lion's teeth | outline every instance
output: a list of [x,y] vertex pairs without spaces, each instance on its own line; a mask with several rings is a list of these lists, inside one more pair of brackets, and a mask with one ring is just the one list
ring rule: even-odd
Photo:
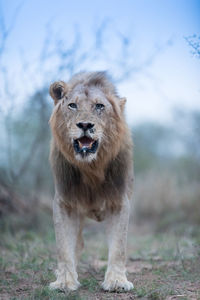
[[82,144],[78,139],[78,143],[81,150],[83,147],[86,147],[91,149],[93,144],[93,140],[91,143],[87,144]]
[[78,140],[79,147],[82,148],[83,147],[80,141]]
[[89,148],[91,148],[93,144],[93,143],[92,141],[89,145]]

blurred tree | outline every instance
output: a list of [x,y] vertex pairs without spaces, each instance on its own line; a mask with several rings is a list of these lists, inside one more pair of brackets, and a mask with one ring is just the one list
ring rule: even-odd
[[[0,43],[0,59],[2,63],[0,67],[0,79],[2,84],[0,90],[1,131],[3,144],[1,142],[0,149],[1,171],[0,180],[9,183],[12,188],[18,189],[22,192],[33,192],[38,195],[41,192],[47,192],[48,186],[52,186],[48,160],[48,153],[50,136],[48,125],[52,102],[48,100],[48,87],[51,82],[60,78],[66,78],[66,80],[75,73],[92,65],[101,65],[103,61],[116,75],[113,81],[120,82],[128,78],[133,74],[141,72],[155,60],[158,54],[162,52],[169,44],[169,41],[163,47],[156,47],[145,60],[137,64],[133,58],[130,48],[132,43],[129,37],[117,32],[111,34],[115,37],[116,49],[114,56],[112,49],[113,45],[107,41],[105,37],[109,29],[110,20],[105,19],[95,31],[92,45],[84,45],[81,35],[77,27],[75,29],[74,36],[74,40],[71,45],[65,40],[57,34],[55,35],[50,25],[46,26],[46,37],[38,57],[35,61],[26,60],[26,55],[21,52],[21,69],[18,74],[14,77],[10,66],[4,58],[6,55],[6,45],[10,32],[14,29],[14,25],[21,6],[17,7],[12,19],[12,24],[6,27],[2,10],[0,16],[0,25],[2,32]],[[20,100],[23,90],[23,96],[25,101]],[[31,91],[27,88],[31,84]]]
[[200,58],[200,36],[199,36],[195,34],[194,35],[186,37],[185,38],[185,39],[190,47],[191,47],[192,51],[192,54],[196,56],[198,58]]
[[176,150],[177,137],[174,133],[172,128],[165,127],[156,123],[144,123],[135,127],[133,131],[134,149],[134,167],[136,173],[140,173],[149,170],[153,168],[157,168],[161,165],[165,167],[175,154]]
[[193,180],[200,181],[200,111],[188,111],[179,110],[175,113],[177,125],[177,130],[176,134],[179,139],[181,139],[183,145],[185,150],[182,156],[180,156],[175,165],[178,172],[180,173],[184,173],[184,176],[188,177],[189,180]]

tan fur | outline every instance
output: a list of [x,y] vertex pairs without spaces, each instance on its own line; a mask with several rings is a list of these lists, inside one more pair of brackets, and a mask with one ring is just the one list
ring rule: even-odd
[[[62,81],[52,84],[50,88],[50,94],[54,100],[55,106],[50,121],[51,128],[53,137],[51,145],[51,150],[50,159],[54,176],[56,192],[55,201],[56,205],[54,217],[57,239],[57,243],[60,244],[60,240],[69,239],[58,230],[64,231],[59,226],[65,226],[65,218],[69,227],[75,228],[73,221],[82,219],[86,216],[93,218],[99,221],[106,220],[112,216],[114,224],[117,222],[120,227],[117,234],[120,236],[120,228],[123,228],[123,237],[119,237],[119,244],[116,238],[112,244],[115,248],[119,246],[119,254],[115,249],[109,250],[109,253],[113,253],[109,259],[110,262],[103,286],[105,290],[117,290],[122,289],[129,290],[133,285],[127,281],[125,274],[125,251],[128,222],[129,209],[127,209],[129,200],[132,195],[133,170],[132,165],[132,139],[124,118],[124,106],[127,99],[118,97],[115,87],[104,72],[90,72],[76,74],[68,83]],[[81,239],[81,231],[77,228],[75,239],[73,246],[68,249],[68,245],[66,240],[66,249],[62,249],[58,250],[60,256],[58,265],[62,267],[58,274],[66,274],[64,277],[59,275],[56,282],[52,284],[52,288],[57,288],[65,286],[70,289],[71,283],[67,283],[66,278],[71,278],[72,282],[72,286],[78,287],[76,271],[72,266],[73,276],[70,277],[65,268],[69,260],[74,267],[73,251],[80,250],[82,244]],[[91,139],[100,141],[96,153],[88,155],[87,157],[83,158],[75,152],[73,145],[73,141],[81,136],[82,132],[77,126],[78,122],[94,123],[94,130],[88,134]],[[96,103],[104,103],[105,109],[101,112],[96,112],[95,107]],[[78,108],[75,112],[70,110],[68,105],[72,102],[77,104]],[[120,274],[116,275],[116,281],[113,271],[113,259],[116,263],[115,269],[120,270]],[[124,253],[121,258],[121,263],[119,257],[120,253]],[[119,261],[122,266],[117,267]],[[123,281],[118,284],[119,278]],[[108,231],[113,226],[109,225]],[[122,252],[120,246],[124,249]]]

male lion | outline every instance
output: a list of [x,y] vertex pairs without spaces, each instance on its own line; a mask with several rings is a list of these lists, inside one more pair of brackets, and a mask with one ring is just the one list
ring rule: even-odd
[[54,101],[55,105],[50,122],[53,137],[52,141],[50,159],[53,171],[55,183],[55,197],[53,205],[53,211],[58,257],[57,281],[50,283],[50,288],[75,290],[80,286],[76,269],[79,256],[83,246],[82,227],[84,218],[89,217],[99,221],[106,220],[107,230],[109,249],[108,266],[102,286],[105,291],[127,291],[133,288],[133,284],[127,280],[125,267],[126,253],[126,244],[130,206],[129,201],[132,195],[133,174],[132,161],[132,143],[130,133],[125,122],[124,113],[124,106],[127,99],[118,96],[114,86],[108,78],[105,72],[84,72],[76,75],[67,83],[61,81],[53,83],[50,87],[50,94]]

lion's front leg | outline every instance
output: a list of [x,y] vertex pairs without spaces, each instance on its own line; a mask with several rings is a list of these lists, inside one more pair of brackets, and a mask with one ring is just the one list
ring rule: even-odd
[[56,195],[54,201],[53,208],[53,212],[55,231],[57,248],[58,258],[58,268],[56,272],[57,278],[55,282],[50,283],[50,289],[58,289],[65,290],[63,289],[76,290],[79,286],[78,277],[76,269],[77,261],[77,248],[80,248],[79,245],[81,222],[81,218],[78,214],[73,212],[68,214],[65,208],[60,205],[59,195]]
[[126,264],[126,248],[128,227],[129,215],[129,211],[130,207],[128,198],[125,196],[122,207],[120,212],[116,214],[110,215],[107,218],[107,234],[109,249],[108,261],[108,265],[104,281],[102,285],[103,289],[107,291],[128,291],[133,289],[133,284],[127,280],[126,273],[125,262]]

